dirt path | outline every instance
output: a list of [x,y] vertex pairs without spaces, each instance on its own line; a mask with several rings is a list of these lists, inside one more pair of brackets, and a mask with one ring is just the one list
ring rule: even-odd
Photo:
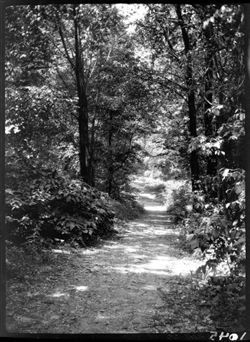
[[162,204],[154,198],[154,195],[141,193],[140,200],[145,206],[146,212],[142,217],[129,223],[126,228],[121,229],[118,237],[113,240],[105,241],[102,246],[80,250],[79,254],[67,255],[65,264],[58,274],[52,273],[50,267],[45,268],[42,273],[43,279],[39,284],[34,278],[34,284],[25,286],[16,300],[24,310],[15,312],[12,317],[8,319],[8,326],[10,331],[38,333],[144,333],[167,332],[199,332],[213,330],[205,306],[200,312],[199,302],[191,288],[190,277],[190,272],[195,271],[201,262],[180,251],[177,246],[178,242],[178,233],[168,217]]

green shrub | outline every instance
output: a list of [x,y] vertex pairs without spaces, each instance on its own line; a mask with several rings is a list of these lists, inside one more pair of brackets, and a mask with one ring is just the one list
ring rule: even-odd
[[214,179],[214,183],[218,182],[222,185],[219,193],[215,183],[213,191],[218,191],[218,197],[213,198],[205,190],[192,192],[187,190],[186,187],[181,187],[173,194],[173,204],[168,208],[168,213],[175,216],[175,221],[180,223],[182,228],[182,233],[181,237],[182,245],[191,252],[199,250],[203,253],[207,260],[213,260],[219,263],[226,260],[232,273],[244,272],[245,252],[245,202],[244,179],[244,171],[239,169],[232,170],[226,169],[221,169],[219,174]]
[[187,187],[183,185],[179,188],[177,190],[173,190],[173,203],[169,206],[167,211],[169,215],[173,215],[174,217],[175,223],[177,223],[181,221],[186,217],[190,210],[192,210],[192,195],[191,191],[187,190]]
[[81,245],[85,245],[99,237],[113,232],[113,222],[114,214],[110,207],[106,204],[105,195],[84,183],[78,180],[60,176],[51,172],[47,172],[25,184],[20,184],[20,189],[14,190],[6,188],[6,222],[9,235],[9,239],[17,243],[36,243],[39,245],[43,243],[56,243],[61,240],[74,244]]
[[246,301],[246,290],[245,285],[246,281],[245,277],[232,275],[225,276],[210,277],[207,282],[200,282],[196,290],[199,294],[206,302],[210,304],[211,317],[216,324],[220,327],[226,330],[234,327],[234,328],[245,331],[243,330],[247,328]]
[[232,273],[244,272],[245,254],[245,206],[244,173],[237,170],[227,170],[227,172],[224,171],[222,179],[223,195],[220,202],[215,199],[213,203],[209,197],[193,195],[193,206],[197,209],[188,216],[183,222],[183,227],[186,244],[192,252],[197,249],[201,250],[208,260],[215,260],[219,263],[226,259]]

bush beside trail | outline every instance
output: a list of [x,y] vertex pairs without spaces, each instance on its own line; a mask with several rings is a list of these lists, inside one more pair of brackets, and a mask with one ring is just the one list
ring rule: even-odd
[[[245,254],[245,202],[244,179],[244,174],[242,170],[233,170],[229,172],[221,169],[222,177],[221,183],[224,188],[224,192],[220,199],[215,197],[211,198],[204,190],[197,191],[193,193],[182,187],[174,194],[174,202],[167,212],[175,216],[175,221],[182,227],[183,239],[186,248],[193,252],[199,250],[203,255],[206,260],[213,260],[216,264],[226,260],[231,272],[240,272],[244,270]],[[218,192],[219,188],[214,190]],[[216,187],[216,182],[213,186]]]
[[111,207],[107,203],[107,195],[91,187],[77,179],[73,179],[50,172],[45,172],[36,176],[28,182],[20,184],[20,188],[13,190],[10,188],[6,188],[6,220],[8,235],[8,239],[18,245],[27,244],[34,244],[41,245],[56,244],[61,241],[75,245],[82,246],[89,245],[99,237],[107,235],[115,232],[113,225],[114,221],[114,213]]
[[181,233],[180,238],[180,244],[182,248],[202,259],[204,262],[193,275],[196,285],[196,290],[204,300],[203,302],[208,303],[213,314],[213,318],[222,329],[228,330],[235,320],[239,324],[239,329],[244,329],[246,325],[245,287],[245,246],[246,242],[245,237],[245,202],[244,179],[244,171],[239,169],[230,170],[228,169],[220,169],[220,179],[214,179],[210,186],[210,192],[201,188],[207,185],[205,179],[199,191],[193,192],[184,186],[176,190],[173,195],[173,202],[168,209],[168,213],[174,216],[175,222],[180,229]]
[[[133,194],[123,193],[119,201],[111,198],[105,193],[97,190],[78,179],[73,179],[64,175],[46,169],[29,174],[29,182],[23,177],[17,182],[9,176],[6,185],[6,226],[7,230],[6,253],[7,278],[17,278],[23,280],[24,274],[31,279],[38,269],[53,265],[61,266],[54,248],[63,248],[62,253],[77,252],[77,248],[91,246],[98,243],[101,239],[117,235],[118,224],[123,227],[122,222],[138,217],[143,212],[143,208],[137,203]],[[60,252],[60,258],[65,257]],[[23,272],[19,273],[21,268]]]

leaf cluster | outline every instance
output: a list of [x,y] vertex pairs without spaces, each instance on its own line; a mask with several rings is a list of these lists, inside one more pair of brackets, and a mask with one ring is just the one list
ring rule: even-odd
[[61,241],[83,246],[100,237],[113,232],[113,222],[114,214],[105,201],[105,195],[87,185],[79,180],[70,179],[69,177],[64,177],[52,172],[44,171],[40,177],[30,181],[26,186],[23,184],[16,190],[6,189],[6,221],[9,234],[9,239],[21,244],[26,243],[34,243],[41,244],[41,242],[55,244]]
[[207,259],[213,261],[217,264],[226,260],[232,273],[240,272],[244,269],[245,249],[245,203],[244,180],[244,173],[240,170],[221,169],[221,178],[217,185],[213,177],[214,186],[214,190],[225,192],[221,196],[223,200],[211,202],[210,197],[206,196],[203,191],[198,191],[194,193],[189,192],[183,187],[174,193],[174,202],[168,212],[175,216],[176,222],[182,222],[183,232],[186,245],[191,252],[200,250]]

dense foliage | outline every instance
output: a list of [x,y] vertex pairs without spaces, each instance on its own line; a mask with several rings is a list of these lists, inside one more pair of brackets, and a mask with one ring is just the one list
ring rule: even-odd
[[138,30],[141,43],[145,44],[150,51],[156,84],[165,85],[164,90],[158,88],[158,96],[162,97],[168,88],[172,90],[172,94],[168,96],[168,102],[163,103],[162,109],[165,110],[165,121],[168,120],[167,127],[162,129],[165,140],[164,149],[161,154],[166,160],[165,166],[169,165],[169,171],[177,165],[181,166],[190,174],[191,188],[184,186],[174,196],[174,202],[168,213],[174,214],[177,222],[183,222],[187,243],[193,251],[199,249],[211,260],[219,262],[224,259],[228,260],[231,270],[235,270],[243,264],[245,256],[245,244],[244,147],[244,79],[245,75],[244,54],[243,12],[241,5],[185,5],[149,4],[145,20],[140,23]]
[[[6,6],[6,59],[5,63],[6,163],[7,277],[12,275],[25,285],[26,276],[32,278],[43,264],[55,265],[63,267],[64,253],[90,245],[123,230],[125,220],[130,220],[143,213],[143,208],[137,203],[133,179],[143,175],[143,189],[151,195],[157,203],[165,201],[169,218],[173,217],[173,227],[180,230],[180,245],[204,263],[182,284],[192,283],[191,296],[203,297],[217,325],[231,331],[232,324],[240,329],[245,330],[245,262],[246,258],[245,195],[245,113],[244,14],[241,4],[178,4],[151,3],[142,5],[146,14],[132,23],[132,28],[116,4],[63,4]],[[167,301],[177,307],[178,317],[183,304],[177,285],[171,300],[168,292]],[[223,316],[229,323],[228,327],[219,319]],[[130,253],[127,245],[123,250]],[[166,321],[170,321],[168,312]]]
[[[134,47],[126,33],[121,18],[116,9],[110,5],[96,5],[24,6],[8,7],[6,11],[6,175],[6,217],[10,238],[22,241],[63,240],[83,244],[110,231],[113,223],[111,210],[107,207],[108,197],[102,198],[105,192],[120,203],[112,202],[117,210],[117,215],[121,218],[122,207],[136,211],[133,198],[127,198],[129,175],[135,171],[136,164],[140,161],[140,147],[135,140],[139,133],[148,130],[142,125],[149,120],[147,116],[143,117],[142,109],[146,106],[147,94],[138,76],[138,72],[141,68],[133,52]],[[54,170],[58,170],[58,176],[54,175]],[[137,120],[141,120],[141,124],[137,125]],[[89,187],[95,185],[97,189]],[[85,103],[81,102],[85,97]]]
[[90,187],[86,184],[78,180],[60,176],[55,172],[51,174],[42,171],[38,174],[34,174],[34,179],[30,180],[29,184],[19,184],[19,188],[14,191],[10,189],[6,188],[7,200],[6,216],[8,227],[9,239],[18,243],[40,244],[50,242],[54,244],[59,241],[64,242],[69,242],[75,245],[83,246],[100,236],[114,232],[113,227],[113,220],[114,214],[107,203],[107,196]]
[[112,227],[112,214],[103,193],[107,194],[115,201],[112,206],[136,207],[131,196],[130,176],[142,167],[158,168],[166,178],[186,178],[189,184],[174,195],[174,203],[168,212],[175,215],[177,222],[182,222],[187,244],[191,250],[201,250],[209,260],[227,260],[233,273],[238,271],[244,262],[245,254],[244,137],[244,36],[243,31],[244,17],[241,5],[202,4],[146,4],[147,13],[144,19],[138,21],[134,32],[129,32],[121,14],[113,4],[80,4],[79,5],[11,6],[6,9],[6,117],[7,221],[12,239],[62,239],[83,244]]

